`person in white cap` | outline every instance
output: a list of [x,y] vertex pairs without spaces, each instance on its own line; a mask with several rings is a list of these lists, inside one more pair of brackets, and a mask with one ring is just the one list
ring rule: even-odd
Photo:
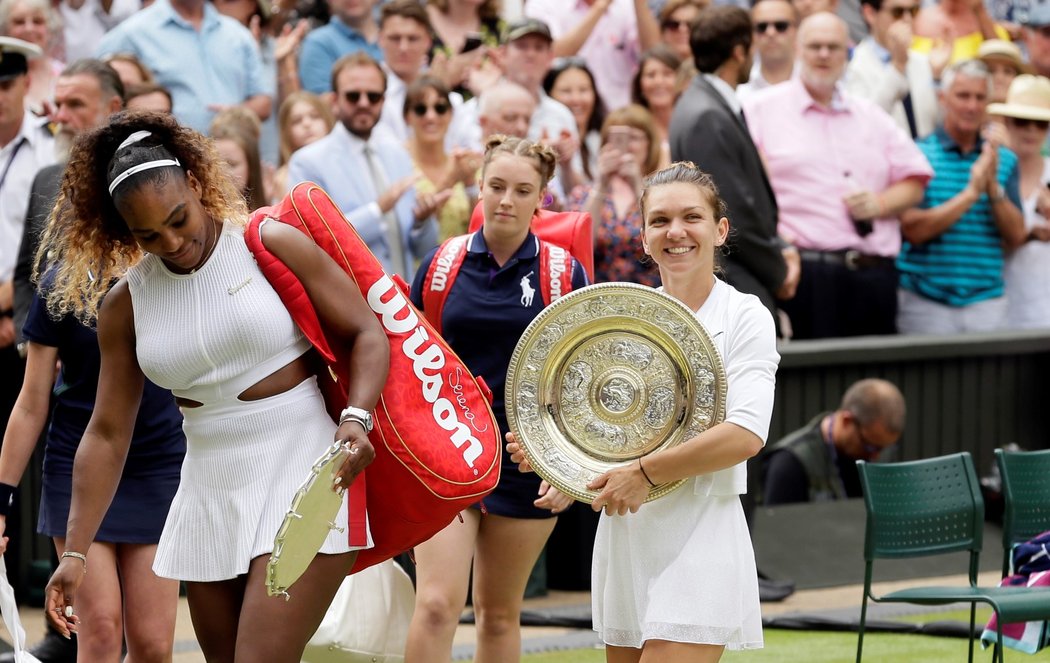
[[1026,234],[1025,242],[1007,257],[1004,268],[1004,279],[1007,304],[1007,328],[1017,329],[1050,327],[1050,291],[1046,286],[1050,279],[1050,160],[1042,155],[1042,148],[1050,131],[1050,78],[1024,74],[1015,78],[1010,86],[1005,103],[989,104],[988,114],[1004,118],[1007,132],[1007,146],[1017,155],[1020,174],[1020,191]]

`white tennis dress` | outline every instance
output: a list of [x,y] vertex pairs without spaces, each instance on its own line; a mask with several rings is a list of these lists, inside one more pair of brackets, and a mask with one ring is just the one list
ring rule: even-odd
[[[202,407],[182,408],[187,445],[180,483],[164,527],[153,567],[158,576],[191,581],[218,581],[246,573],[252,558],[272,552],[275,537],[294,496],[318,457],[333,443],[336,426],[327,414],[315,377],[277,396],[242,402],[237,395],[308,351],[310,346],[246,248],[242,228],[226,223],[211,257],[192,274],[172,274],[156,256],[148,255],[127,273],[132,297],[138,361],[145,376],[181,397],[203,403]],[[321,547],[322,554],[351,551],[346,534],[333,530]],[[344,503],[335,524],[346,527],[347,513]]]
[[[601,515],[594,545],[592,572],[592,609],[594,628],[608,645],[638,648],[649,639],[722,645],[732,650],[763,647],[761,615],[754,555],[739,496],[746,491],[746,462],[723,470],[692,478],[671,494],[643,505],[637,513],[624,516]],[[722,356],[728,382],[726,419],[766,439],[773,405],[776,367],[779,361],[772,318],[755,296],[743,294],[717,279],[713,290],[697,314]]]

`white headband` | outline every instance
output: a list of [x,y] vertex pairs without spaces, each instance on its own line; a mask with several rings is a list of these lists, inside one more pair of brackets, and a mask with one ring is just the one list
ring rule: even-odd
[[[117,186],[125,180],[134,175],[140,172],[154,168],[168,166],[181,166],[180,162],[174,158],[162,159],[145,162],[128,168],[117,176],[113,180],[109,185],[108,190],[111,197]],[[137,142],[151,135],[149,131],[144,130],[133,133],[126,138],[118,147],[115,154],[124,148]]]

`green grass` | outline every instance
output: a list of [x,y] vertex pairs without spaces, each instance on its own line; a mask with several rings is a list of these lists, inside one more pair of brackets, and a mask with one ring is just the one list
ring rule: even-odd
[[[764,649],[741,652],[726,652],[722,659],[723,663],[841,663],[855,661],[857,634],[851,633],[766,629],[764,633],[765,645]],[[865,636],[864,660],[874,663],[882,663],[888,661],[912,663],[946,663],[966,660],[968,644],[963,638],[947,638],[913,634],[869,634]],[[581,649],[568,651],[526,655],[522,659],[523,663],[604,663],[604,651],[597,649]],[[969,610],[899,618],[903,620],[923,622],[954,620],[968,622]],[[1007,663],[1050,663],[1050,650],[1045,650],[1035,655],[1029,655],[1008,649],[1005,656]],[[983,663],[991,661],[992,649],[982,650],[975,644],[974,662]],[[978,610],[978,624],[987,619],[987,611]]]

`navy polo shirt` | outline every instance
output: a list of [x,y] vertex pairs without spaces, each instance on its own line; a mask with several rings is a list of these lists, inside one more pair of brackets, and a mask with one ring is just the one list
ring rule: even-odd
[[[476,232],[470,241],[461,267],[445,302],[442,314],[442,335],[474,375],[482,377],[493,392],[493,411],[502,430],[506,431],[504,396],[507,368],[514,349],[524,330],[545,307],[540,287],[539,242],[531,232],[514,255],[501,268],[488,250],[482,232]],[[423,283],[437,249],[433,249],[425,256],[416,274],[411,291],[411,301],[423,311],[422,295]],[[574,258],[571,276],[573,290],[588,286],[586,273]],[[530,287],[534,295],[529,297]]]

